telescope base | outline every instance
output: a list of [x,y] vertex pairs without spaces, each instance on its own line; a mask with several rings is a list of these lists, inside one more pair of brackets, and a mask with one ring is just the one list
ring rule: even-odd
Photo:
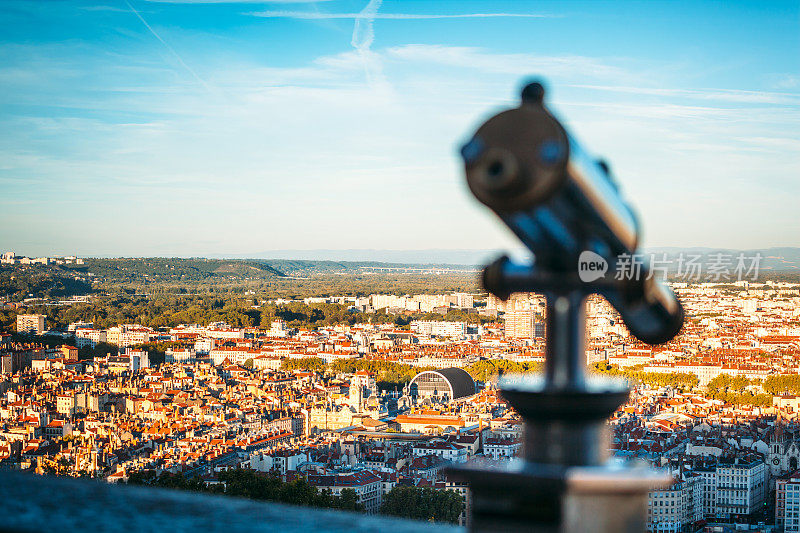
[[523,445],[521,456],[505,462],[478,461],[449,468],[450,477],[469,484],[472,495],[471,532],[482,533],[487,531],[554,533],[577,532],[585,533],[604,532],[640,533],[646,530],[647,495],[651,489],[670,486],[671,477],[647,468],[627,468],[609,463],[610,430],[606,420],[628,397],[629,392],[625,381],[594,376],[582,379],[578,388],[554,389],[547,377],[514,376],[501,381],[501,393],[523,419]]
[[467,465],[450,467],[449,472],[451,477],[469,484],[472,495],[472,509],[470,531],[481,533],[491,531],[513,533],[519,532],[556,533],[576,532],[595,533],[611,532],[638,533],[645,531],[648,491],[670,485],[672,479],[646,468],[616,468],[609,466],[579,466],[569,467],[531,463],[521,459],[514,459],[503,465],[475,462]]

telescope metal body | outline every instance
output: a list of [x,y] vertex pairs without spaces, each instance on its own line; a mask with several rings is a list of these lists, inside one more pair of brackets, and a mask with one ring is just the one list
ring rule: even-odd
[[[561,285],[572,283],[588,292],[600,293],[615,307],[634,336],[648,344],[659,344],[674,338],[683,324],[683,312],[681,304],[668,287],[654,277],[649,265],[642,255],[637,256],[640,230],[634,212],[621,196],[606,164],[592,157],[546,108],[543,101],[544,91],[540,84],[534,83],[523,89],[521,106],[497,114],[481,126],[470,141],[462,148],[468,185],[476,198],[493,210],[535,256],[534,265],[516,265],[504,258],[486,269],[484,279],[485,288],[505,300],[511,292],[526,290],[546,292],[556,273]],[[591,283],[582,283],[578,275],[578,266],[588,251],[609,266],[603,278]],[[577,274],[570,281],[569,273]]]
[[631,209],[624,203],[603,164],[590,157],[545,107],[542,92],[532,96],[524,93],[520,107],[499,113],[480,127],[473,138],[462,148],[468,185],[478,199],[496,212],[528,248],[545,257],[553,266],[562,262],[564,270],[574,268],[574,260],[588,245],[605,254],[634,253],[638,243],[638,224]]
[[[669,288],[653,277],[649,264],[639,255],[639,226],[632,209],[624,200],[606,165],[592,158],[545,107],[543,85],[534,82],[523,89],[520,106],[495,115],[483,124],[462,149],[468,186],[476,198],[495,212],[534,255],[532,264],[516,264],[504,256],[483,269],[484,289],[505,300],[514,292],[540,292],[547,298],[545,371],[542,377],[514,376],[500,380],[501,393],[524,419],[522,455],[504,466],[477,464],[450,467],[451,476],[468,482],[473,494],[472,531],[602,532],[637,532],[645,530],[647,494],[653,488],[667,486],[672,478],[645,468],[610,467],[608,418],[629,397],[627,382],[586,375],[585,328],[585,298],[592,293],[601,294],[614,306],[635,338],[653,345],[671,340],[683,324],[683,307]],[[626,260],[638,266],[625,273]]]

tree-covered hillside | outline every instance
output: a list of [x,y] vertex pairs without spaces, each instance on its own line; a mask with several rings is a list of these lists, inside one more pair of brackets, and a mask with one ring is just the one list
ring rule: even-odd
[[195,258],[127,258],[99,259],[91,258],[85,260],[85,265],[74,267],[91,273],[100,280],[109,283],[151,283],[200,282],[210,280],[237,280],[252,279],[261,280],[284,276],[282,272],[263,262],[251,261]]
[[57,267],[48,267],[40,265],[13,266],[3,265],[0,268],[0,297],[13,301],[20,301],[30,297],[42,298],[40,297],[59,298],[87,294],[92,291],[91,283],[86,273],[76,272]]

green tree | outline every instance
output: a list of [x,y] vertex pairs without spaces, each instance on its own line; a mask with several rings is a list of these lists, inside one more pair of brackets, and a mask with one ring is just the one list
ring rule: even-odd
[[304,357],[306,358],[292,359],[284,359],[282,363],[282,368],[288,370],[322,371],[327,370],[327,364],[322,358],[316,357]]
[[273,501],[298,505],[363,511],[363,506],[357,502],[357,495],[353,489],[343,489],[341,496],[333,496],[328,492],[319,491],[302,477],[286,483],[273,474],[244,469],[234,469],[218,473],[218,479],[225,484],[208,486],[199,478],[188,478],[180,474],[163,473],[157,477],[153,471],[135,472],[129,475],[128,484],[154,486],[182,490],[209,492],[222,492],[227,495],[267,501]]
[[528,362],[520,363],[503,359],[492,359],[488,360],[482,360],[464,368],[474,379],[485,382],[504,374],[536,372],[541,371],[541,364]]
[[441,522],[457,523],[463,507],[462,497],[457,492],[450,490],[437,490],[425,487],[396,486],[385,496],[381,508],[381,514],[423,520],[429,520]]
[[696,375],[688,373],[675,373],[646,372],[632,368],[628,368],[621,370],[614,365],[610,365],[604,362],[598,362],[593,365],[592,371],[625,378],[630,382],[648,384],[646,385],[663,387],[668,386],[685,389],[691,389],[698,386],[699,381]]
[[363,510],[363,506],[358,502],[355,489],[345,488],[340,491],[339,500],[337,503],[337,508],[345,510],[356,511]]

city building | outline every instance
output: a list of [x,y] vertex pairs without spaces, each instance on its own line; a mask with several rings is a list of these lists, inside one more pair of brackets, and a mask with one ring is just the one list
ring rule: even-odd
[[657,533],[678,533],[685,530],[685,527],[698,522],[703,519],[703,478],[693,475],[685,475],[683,480],[675,480],[668,489],[650,491],[648,495],[647,531]]
[[36,314],[19,314],[16,319],[17,332],[19,333],[40,335],[46,331],[46,315]]
[[383,495],[381,478],[370,471],[363,470],[349,473],[341,473],[333,475],[308,475],[308,482],[321,490],[329,490],[333,496],[340,496],[343,489],[351,489],[355,491],[357,502],[363,506],[366,513],[373,514],[379,510]]
[[530,340],[535,337],[536,329],[536,312],[532,309],[516,309],[512,310],[507,310],[504,317],[505,323],[505,337],[512,339],[525,339]]
[[411,381],[409,385],[410,394],[413,396],[446,398],[452,400],[475,394],[475,383],[472,377],[465,371],[459,368],[445,368],[435,371],[424,371],[416,375]]
[[74,330],[75,342],[78,348],[87,347],[95,347],[98,343],[107,343],[107,333],[105,330],[101,330],[89,328],[77,328]]
[[775,480],[776,497],[775,514],[775,525],[787,533],[795,533],[800,532],[800,470],[780,477]]
[[62,345],[60,348],[64,358],[67,361],[78,361],[79,357],[78,353],[79,349],[77,347],[68,345]]
[[717,459],[712,463],[697,469],[703,482],[703,503],[704,515],[728,520],[751,515],[755,512],[762,509],[768,492],[768,470],[766,464],[757,454],[752,453],[745,456],[736,456],[731,458],[721,457]]
[[411,321],[411,330],[417,334],[426,336],[447,337],[460,338],[466,335],[467,331],[467,326],[465,322],[436,321],[422,320]]

